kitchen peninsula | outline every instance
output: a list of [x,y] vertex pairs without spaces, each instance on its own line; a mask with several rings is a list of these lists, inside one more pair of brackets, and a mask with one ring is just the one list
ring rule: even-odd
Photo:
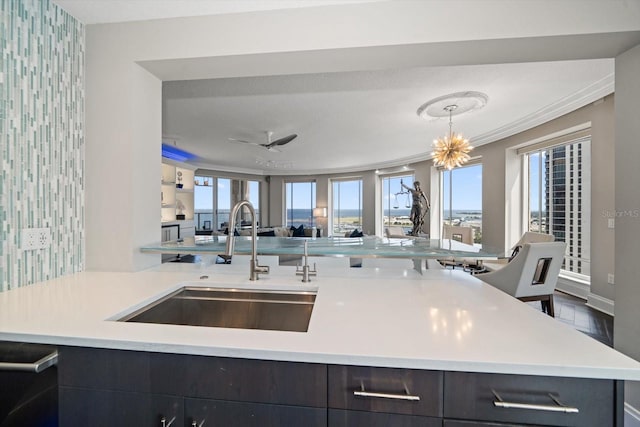
[[[420,275],[413,271],[357,268],[320,271],[311,283],[301,283],[293,267],[278,267],[258,281],[248,281],[248,269],[233,265],[202,264],[166,264],[138,273],[84,272],[0,293],[0,336],[1,340],[45,343],[58,346],[62,426],[85,421],[92,425],[107,425],[116,419],[95,419],[115,409],[122,425],[146,421],[146,425],[161,425],[162,419],[176,421],[173,425],[198,425],[209,416],[221,420],[235,419],[231,425],[392,425],[486,425],[479,422],[532,423],[539,425],[622,425],[622,381],[640,379],[640,364],[461,271],[429,270]],[[317,294],[307,332],[293,332],[120,322],[120,318],[187,284],[199,287],[280,290],[315,290]],[[478,424],[462,424],[473,419]]]

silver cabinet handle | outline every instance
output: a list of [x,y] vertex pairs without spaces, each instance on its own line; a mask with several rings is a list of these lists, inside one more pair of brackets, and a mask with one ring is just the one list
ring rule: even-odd
[[532,404],[515,402],[504,401],[496,391],[492,390],[493,393],[497,400],[493,402],[494,406],[503,408],[524,409],[555,412],[572,413],[578,413],[579,409],[575,407],[570,407],[563,404],[554,396],[550,393],[547,394],[553,401],[555,405]]
[[353,392],[354,396],[361,397],[378,398],[399,400],[412,401],[420,401],[420,396],[415,395],[411,395],[405,386],[405,394],[386,393],[374,392],[370,392],[366,391],[363,384],[361,382],[361,389]]
[[167,424],[167,420],[166,417],[163,416],[160,420],[161,423],[161,427],[170,427],[173,423],[175,421],[175,417],[173,417]]
[[58,360],[58,354],[57,350],[35,362],[31,363],[22,363],[4,362],[0,362],[0,370],[11,371],[15,371],[32,372],[39,373],[43,371],[51,366],[56,365]]

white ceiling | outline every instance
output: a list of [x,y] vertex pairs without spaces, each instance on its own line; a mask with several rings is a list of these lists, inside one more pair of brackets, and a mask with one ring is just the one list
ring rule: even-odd
[[[610,59],[583,60],[482,65],[415,67],[399,69],[321,73],[301,72],[297,74],[190,80],[179,80],[175,76],[167,77],[147,66],[154,73],[165,80],[163,92],[163,140],[200,157],[193,165],[210,169],[269,174],[318,174],[393,167],[429,158],[432,140],[448,131],[448,119],[427,120],[417,117],[416,109],[426,101],[454,92],[479,91],[488,94],[488,104],[482,110],[454,117],[454,130],[463,133],[476,146],[509,136],[550,120],[613,92],[614,61]],[[369,0],[283,0],[279,1],[179,0],[55,0],[57,4],[87,24],[221,13],[231,13],[283,8],[361,2]],[[266,143],[266,131],[272,131],[275,139],[294,133],[299,136],[276,153],[254,145],[230,142],[229,137]],[[177,63],[176,69],[203,70]],[[172,65],[162,63],[160,68]]]
[[55,0],[54,2],[70,14],[85,24],[93,24],[138,21],[169,18],[252,12],[271,10],[323,6],[340,4],[361,3],[391,0]]
[[[477,146],[522,131],[574,109],[576,101],[583,105],[611,92],[613,87],[613,59],[596,60],[421,68],[375,71],[292,75],[165,82],[163,93],[163,131],[168,142],[200,156],[199,165],[213,169],[254,171],[258,168],[266,174],[313,174],[390,167],[429,158],[433,138],[448,132],[448,118],[426,120],[417,116],[416,111],[421,104],[436,97],[462,91],[481,91],[490,97],[485,109],[453,117],[454,131],[461,132]],[[296,132],[298,137],[275,154],[259,146],[230,142],[229,137],[266,143],[265,131],[272,131],[276,139]]]

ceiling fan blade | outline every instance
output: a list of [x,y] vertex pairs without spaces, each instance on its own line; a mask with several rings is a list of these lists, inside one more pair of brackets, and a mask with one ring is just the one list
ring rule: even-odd
[[229,141],[233,142],[237,142],[250,144],[255,145],[264,145],[255,142],[244,140],[232,138],[228,138]]
[[291,135],[281,138],[271,142],[272,143],[267,144],[267,147],[271,147],[280,146],[284,145],[290,142],[297,137],[297,134],[291,134]]

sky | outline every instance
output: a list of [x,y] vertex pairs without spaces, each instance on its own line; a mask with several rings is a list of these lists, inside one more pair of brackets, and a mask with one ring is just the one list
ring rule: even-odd
[[[482,164],[457,168],[453,170],[453,210],[482,210]],[[334,205],[339,203],[341,209],[357,209],[361,196],[362,188],[358,181],[339,181],[339,191],[334,191]],[[389,207],[393,210],[395,193],[407,190],[401,189],[400,179],[409,186],[413,187],[413,175],[408,175],[403,177],[393,177],[385,180],[386,185],[383,186],[385,209]],[[315,195],[310,183],[298,183],[294,188],[293,208],[308,208]],[[208,188],[202,185],[195,186],[195,210],[211,210],[213,205],[211,181]],[[218,191],[219,209],[230,209],[230,180],[219,178],[218,183]],[[447,210],[449,205],[449,170],[442,173],[444,192],[444,209]],[[407,209],[407,195],[400,194],[398,198],[398,208]],[[410,208],[411,198],[409,194],[408,202]]]

